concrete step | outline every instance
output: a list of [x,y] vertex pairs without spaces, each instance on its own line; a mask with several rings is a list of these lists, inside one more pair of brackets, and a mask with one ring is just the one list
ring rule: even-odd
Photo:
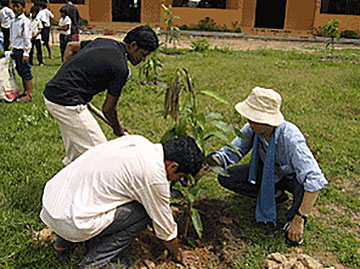
[[89,24],[94,30],[102,30],[110,32],[113,31],[116,33],[117,32],[126,32],[138,26],[143,24],[139,22],[100,22],[90,21]]
[[281,29],[261,28],[248,28],[244,27],[243,29],[242,27],[242,32],[246,35],[255,35],[264,36],[283,37],[305,38],[303,39],[315,38],[310,30],[299,30]]

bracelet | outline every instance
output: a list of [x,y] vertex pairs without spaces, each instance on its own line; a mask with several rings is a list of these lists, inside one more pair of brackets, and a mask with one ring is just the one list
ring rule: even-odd
[[302,214],[301,214],[299,210],[297,210],[297,212],[295,214],[302,218],[304,221],[304,227],[306,225],[307,221],[307,216],[306,216]]

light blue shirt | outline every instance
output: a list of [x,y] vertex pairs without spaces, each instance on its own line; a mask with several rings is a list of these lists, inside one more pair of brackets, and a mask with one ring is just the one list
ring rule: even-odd
[[[279,182],[284,177],[291,178],[295,175],[298,180],[304,187],[305,191],[314,192],[318,191],[328,184],[328,183],[321,171],[317,162],[307,145],[304,137],[299,129],[293,124],[284,120],[281,124],[274,129],[275,135],[275,183]],[[227,146],[211,154],[211,156],[217,157],[221,162],[222,166],[226,167],[230,165],[238,162],[252,149],[253,143],[253,137],[254,133],[247,123],[241,130],[241,131],[248,139],[237,137],[232,141],[232,145],[234,145],[242,155],[241,157],[235,150]],[[268,144],[263,137],[259,134],[258,152],[260,159],[264,160]]]

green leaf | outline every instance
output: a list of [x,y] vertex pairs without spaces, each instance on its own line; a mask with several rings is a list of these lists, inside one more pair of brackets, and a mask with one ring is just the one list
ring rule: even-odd
[[202,221],[198,210],[194,208],[191,208],[191,216],[192,222],[194,226],[196,232],[200,239],[201,237],[202,239],[202,234],[203,228]]
[[205,90],[201,90],[200,93],[206,95],[215,99],[220,102],[226,104],[230,104],[227,101],[215,93],[211,91]]
[[215,136],[221,140],[226,143],[228,142],[228,138],[222,133],[218,131],[212,131],[208,133],[208,135],[212,135]]
[[205,119],[210,119],[219,120],[223,118],[223,115],[221,113],[217,113],[211,112],[209,113],[207,113],[205,117],[207,118]]
[[211,124],[220,130],[221,130],[227,133],[233,132],[233,130],[232,126],[227,123],[223,121],[213,121],[209,123],[211,123]]
[[197,124],[200,125],[201,128],[204,129],[204,125],[206,124],[206,118],[204,113],[200,113],[196,115]]

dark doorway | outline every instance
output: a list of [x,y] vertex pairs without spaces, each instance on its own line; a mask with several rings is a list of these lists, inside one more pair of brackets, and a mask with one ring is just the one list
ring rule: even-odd
[[112,0],[112,21],[117,22],[140,22],[141,20],[141,0]]
[[255,27],[262,28],[267,28],[282,29],[284,28],[284,24],[286,5],[286,0],[257,0],[256,8]]

